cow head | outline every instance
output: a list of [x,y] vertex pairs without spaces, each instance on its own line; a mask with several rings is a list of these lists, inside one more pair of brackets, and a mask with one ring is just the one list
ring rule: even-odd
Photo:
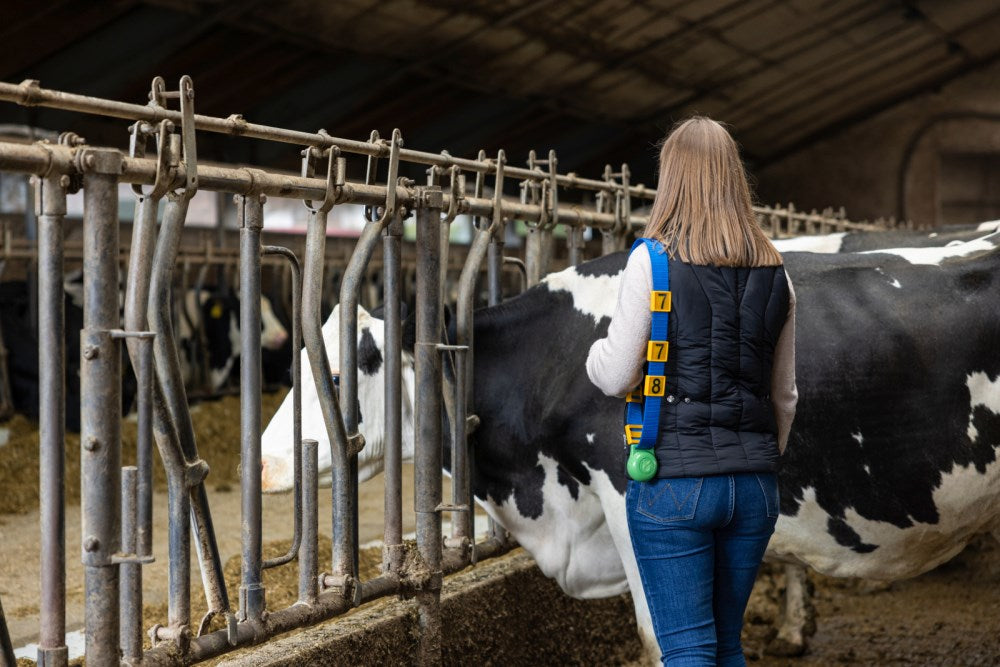
[[[359,479],[363,481],[372,477],[382,470],[385,445],[384,422],[384,348],[383,321],[358,307],[358,397],[360,418],[359,429],[365,439],[365,447],[359,455]],[[263,487],[264,492],[283,492],[293,489],[293,397],[289,392],[262,435]],[[321,484],[329,485],[331,481],[331,452],[317,392],[307,353],[304,349],[301,356],[302,400],[302,436],[319,442],[319,478]],[[413,459],[413,412],[414,378],[413,358],[410,352],[402,351],[402,447],[404,460]],[[336,306],[321,329],[332,373],[339,374],[339,329],[340,307]]]
[[262,348],[273,351],[281,348],[289,338],[287,330],[275,314],[271,301],[268,297],[261,295],[261,344]]

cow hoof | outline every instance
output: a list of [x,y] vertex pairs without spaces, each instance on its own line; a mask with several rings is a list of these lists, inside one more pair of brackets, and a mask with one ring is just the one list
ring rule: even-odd
[[768,643],[765,649],[765,654],[774,656],[787,657],[797,657],[804,654],[807,647],[804,640],[793,640],[778,635]]

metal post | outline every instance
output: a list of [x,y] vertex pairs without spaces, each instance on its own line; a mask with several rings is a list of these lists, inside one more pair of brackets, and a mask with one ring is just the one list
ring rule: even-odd
[[118,178],[122,157],[117,151],[87,150],[78,155],[84,168],[84,327],[81,333],[81,441],[82,559],[85,569],[86,656],[88,665],[119,665],[119,566],[112,562],[112,556],[120,551],[120,499],[121,357],[109,331],[118,327]]
[[240,322],[241,356],[240,366],[241,416],[241,497],[242,557],[240,599],[240,616],[243,621],[260,622],[265,606],[265,592],[262,579],[261,416],[261,249],[260,238],[263,225],[263,195],[237,196],[236,200],[240,215]]
[[502,283],[502,274],[504,242],[503,237],[506,228],[501,224],[492,237],[489,245],[487,262],[488,284],[488,304],[493,307],[503,302]]
[[281,556],[263,561],[262,567],[266,569],[287,563],[294,559],[300,548],[302,516],[302,463],[301,454],[302,432],[302,396],[301,363],[300,359],[302,343],[301,324],[301,271],[298,259],[291,249],[284,247],[267,245],[262,248],[263,255],[278,255],[286,258],[291,276],[292,310],[292,364],[291,368],[293,411],[293,457],[294,493],[293,506],[294,521],[292,543],[287,553]]
[[38,241],[39,339],[39,488],[46,491],[39,496],[41,537],[40,548],[40,632],[37,663],[45,667],[64,667],[68,661],[68,650],[65,644],[65,335],[63,276],[64,253],[63,223],[66,212],[66,187],[70,177],[56,175],[37,182],[39,236]]
[[182,156],[183,188],[169,194],[154,254],[147,314],[150,329],[155,332],[154,353],[158,392],[155,399],[160,405],[154,406],[158,446],[168,472],[170,554],[168,616],[170,628],[156,628],[155,639],[173,639],[183,651],[188,642],[190,615],[189,558],[191,537],[187,524],[188,519],[195,531],[196,545],[209,612],[202,619],[198,632],[205,629],[212,616],[229,610],[229,602],[204,481],[209,466],[199,458],[171,322],[171,283],[189,202],[198,190],[199,184],[193,103],[194,91],[190,77],[183,76],[176,96],[180,99],[181,137],[171,136],[171,156]]
[[139,365],[136,371],[137,383],[139,387],[137,403],[137,425],[136,466],[138,470],[137,489],[137,504],[136,515],[137,529],[135,552],[140,558],[152,557],[152,509],[153,465],[152,456],[153,424],[153,387],[155,383],[153,367],[153,351],[152,340],[140,341],[139,356]]
[[452,486],[452,500],[454,507],[465,506],[468,510],[463,514],[452,516],[452,537],[454,546],[464,546],[474,543],[474,509],[471,493],[471,475],[467,437],[467,416],[466,393],[468,348],[456,345],[455,356],[455,394],[454,398],[455,412],[452,430],[451,464]]
[[[302,301],[303,341],[307,351],[331,452],[332,478],[331,491],[333,508],[332,517],[333,542],[332,567],[335,576],[341,579],[343,596],[348,597],[345,575],[350,575],[353,537],[349,500],[350,491],[346,478],[349,461],[349,447],[337,390],[334,384],[322,331],[322,293],[324,274],[327,216],[344,182],[346,171],[346,160],[330,153],[324,201],[319,207],[313,207],[308,200],[309,213],[306,235]],[[303,161],[303,172],[307,172],[311,167],[308,152]]]
[[[135,664],[141,661],[143,644],[142,629],[142,605],[141,566],[137,561],[121,564],[120,581],[120,605],[119,614],[121,630],[121,646],[123,661],[130,664]],[[138,469],[134,466],[127,466],[122,469],[121,487],[122,501],[122,550],[130,554],[135,554],[137,550],[137,523],[136,518]]]
[[[357,313],[361,287],[366,269],[383,230],[395,217],[399,154],[402,144],[401,132],[396,128],[392,135],[388,164],[386,200],[381,215],[375,220],[370,206],[366,211],[367,223],[358,240],[342,279],[340,291],[340,361],[341,383],[340,407],[348,437],[364,446],[359,433],[357,346]],[[351,518],[351,540],[350,569],[345,573],[357,578],[357,452],[361,447],[352,447],[346,479],[348,487],[348,511]],[[374,161],[369,159],[368,180],[373,179],[375,170]]]
[[16,659],[6,623],[2,605],[0,601],[0,665],[7,667],[16,665]]
[[318,542],[318,442],[314,439],[304,439],[301,443],[302,477],[301,492],[302,517],[301,538],[298,557],[299,563],[299,589],[298,602],[314,606],[318,596]]
[[417,283],[415,379],[417,401],[415,420],[415,503],[417,547],[424,564],[429,572],[429,581],[417,594],[421,632],[421,638],[418,661],[421,665],[441,664],[441,632],[440,599],[442,542],[439,506],[441,502],[441,444],[441,364],[437,346],[440,340],[439,295],[439,254],[442,195],[439,188],[427,188],[419,195],[420,205],[417,209]]
[[398,573],[403,562],[402,503],[402,361],[401,357],[402,337],[401,306],[401,240],[403,232],[402,218],[397,214],[387,227],[383,239],[383,299],[385,311],[384,328],[384,412],[385,434],[384,467],[384,545],[382,571]]
[[566,227],[568,251],[568,260],[570,265],[575,266],[581,263],[582,259],[582,252],[584,245],[583,234],[585,230],[581,227]]

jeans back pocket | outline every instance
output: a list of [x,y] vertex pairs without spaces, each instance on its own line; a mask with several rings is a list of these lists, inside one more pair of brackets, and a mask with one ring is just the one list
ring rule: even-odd
[[703,477],[691,477],[689,478],[660,478],[641,484],[637,501],[637,512],[649,518],[663,522],[686,520],[694,518],[703,482]]
[[780,502],[777,475],[773,473],[754,473],[757,479],[762,491],[766,505],[767,516],[771,518],[777,518],[780,511]]

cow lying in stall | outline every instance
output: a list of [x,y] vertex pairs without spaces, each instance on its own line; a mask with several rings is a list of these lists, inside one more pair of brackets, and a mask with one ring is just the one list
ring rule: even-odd
[[[829,255],[789,252],[784,258],[798,296],[797,368],[800,397],[798,412],[780,474],[781,514],[768,553],[771,559],[810,566],[829,576],[892,580],[919,575],[956,556],[976,533],[1000,531],[1000,347],[1000,313],[996,301],[1000,264],[1000,233],[957,246]],[[476,312],[475,399],[471,409],[482,421],[474,436],[473,490],[479,503],[533,555],[542,571],[572,596],[586,598],[610,596],[631,589],[641,636],[652,660],[658,653],[629,540],[624,509],[625,476],[621,434],[622,402],[604,396],[585,378],[584,361],[591,342],[604,335],[613,310],[626,254],[620,252],[547,276],[538,286],[501,305]],[[359,312],[359,398],[363,415],[382,415],[382,322]],[[263,434],[265,492],[292,489],[291,400],[287,398]],[[308,362],[303,358],[303,437],[319,439],[321,480],[329,485],[330,453]],[[785,622],[777,638],[788,647],[803,649],[803,578],[789,580]],[[362,480],[381,470],[384,439],[382,419],[372,418],[361,425],[367,444],[358,461]],[[413,357],[403,352],[403,458],[413,458]],[[337,310],[322,328],[332,368],[339,368]]]

